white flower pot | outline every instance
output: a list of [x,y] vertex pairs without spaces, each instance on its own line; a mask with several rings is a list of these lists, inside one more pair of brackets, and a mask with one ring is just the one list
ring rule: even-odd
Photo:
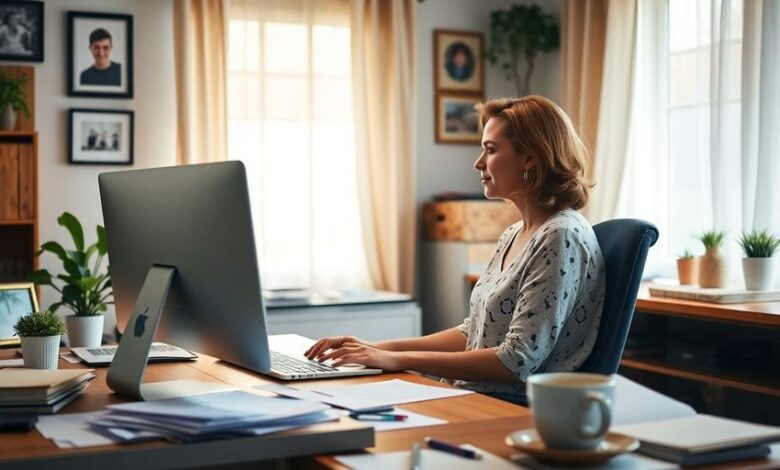
[[70,347],[100,347],[102,340],[104,319],[104,315],[84,316],[80,316],[73,315],[65,317],[68,339],[68,343]]
[[770,290],[774,287],[775,267],[774,258],[770,257],[758,257],[754,258],[743,258],[742,263],[746,290]]
[[61,335],[38,337],[20,337],[24,366],[31,369],[57,369],[58,365],[60,340]]

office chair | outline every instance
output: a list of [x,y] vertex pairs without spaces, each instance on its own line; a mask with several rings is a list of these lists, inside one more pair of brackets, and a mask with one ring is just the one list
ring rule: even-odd
[[604,257],[606,280],[606,289],[602,317],[594,349],[578,371],[605,374],[612,374],[617,372],[634,311],[638,291],[647,255],[650,247],[654,245],[658,237],[658,230],[653,224],[637,219],[614,219],[594,225],[593,228]]

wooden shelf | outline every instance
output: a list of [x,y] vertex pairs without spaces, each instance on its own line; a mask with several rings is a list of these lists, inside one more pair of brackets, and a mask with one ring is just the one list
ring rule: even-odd
[[36,221],[35,220],[27,219],[21,219],[19,220],[0,220],[0,226],[16,226],[31,225],[35,225]]
[[624,359],[620,361],[622,367],[650,372],[700,382],[714,384],[747,391],[780,397],[780,381],[769,382],[769,374],[716,374],[675,367],[669,365],[660,360],[642,359]]
[[37,131],[17,130],[19,131],[0,131],[0,138],[5,137],[11,137],[15,136],[20,137],[33,137]]

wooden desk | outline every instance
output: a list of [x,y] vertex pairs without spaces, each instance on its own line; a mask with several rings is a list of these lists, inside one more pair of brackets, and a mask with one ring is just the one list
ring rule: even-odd
[[[366,443],[365,425],[347,418],[337,423],[328,423],[266,436],[218,440],[194,444],[178,445],[161,442],[127,445],[113,445],[75,449],[60,449],[37,432],[4,434],[0,440],[0,467],[29,469],[40,468],[90,468],[132,469],[175,468],[209,466],[221,467],[246,462],[283,458],[280,450],[292,448],[301,455],[317,453],[322,455],[287,459],[289,468],[344,468],[335,461],[333,454],[344,454],[344,440],[368,452],[383,452],[409,449],[414,442],[421,442],[425,436],[432,435],[458,443],[470,443],[507,459],[517,451],[503,444],[504,438],[509,432],[533,426],[532,418],[528,409],[478,394],[402,405],[405,409],[448,420],[449,424],[378,433]],[[165,380],[188,379],[219,382],[245,387],[271,382],[272,380],[219,361],[209,356],[202,356],[197,362],[188,363],[154,364],[147,368],[148,380]],[[93,411],[124,400],[110,392],[105,382],[107,368],[95,369],[97,377],[82,396],[64,409],[60,414]],[[375,376],[338,379],[338,383],[360,383],[397,378],[424,384],[437,384],[431,380],[408,372]],[[707,467],[712,469],[735,468],[754,470],[779,468],[780,458],[743,461],[738,465]],[[296,386],[311,388],[325,381],[296,382]],[[60,368],[81,368],[77,365],[60,360]],[[1,350],[0,359],[13,358],[11,350]],[[336,440],[328,438],[336,430],[341,431]],[[311,445],[314,441],[320,450],[315,450]]]

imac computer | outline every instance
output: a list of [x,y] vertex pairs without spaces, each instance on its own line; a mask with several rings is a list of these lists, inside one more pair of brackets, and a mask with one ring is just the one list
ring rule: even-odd
[[[240,161],[104,173],[98,176],[118,326],[122,335],[107,376],[108,385],[116,392],[138,399],[167,397],[208,390],[211,386],[205,383],[177,382],[141,383],[153,338],[207,354],[250,370],[286,379],[312,378],[380,373],[380,370],[356,367],[336,368],[327,365],[271,353],[269,343],[257,259],[245,168]],[[287,361],[285,366],[276,367],[277,361]]]

